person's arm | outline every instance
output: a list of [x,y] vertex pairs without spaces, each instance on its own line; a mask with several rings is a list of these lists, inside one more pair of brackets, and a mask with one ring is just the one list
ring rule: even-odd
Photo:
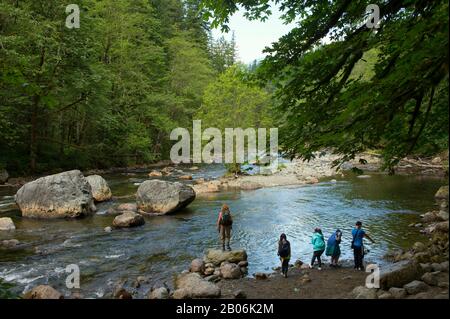
[[364,233],[364,237],[368,239],[373,243],[375,243],[375,241],[366,233]]
[[218,218],[217,223],[216,221],[217,230],[220,231],[220,223],[222,216],[222,212],[220,212]]

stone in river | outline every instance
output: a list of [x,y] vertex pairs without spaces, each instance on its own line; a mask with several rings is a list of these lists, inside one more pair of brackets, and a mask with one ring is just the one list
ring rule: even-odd
[[137,208],[140,213],[144,213],[161,215],[175,212],[189,205],[195,198],[195,192],[190,186],[177,182],[171,182],[159,180],[147,180],[139,186],[136,197],[137,199]]
[[14,224],[14,223],[11,218],[7,217],[4,217],[0,218],[0,231],[8,231],[15,230],[16,228]]
[[126,212],[122,214],[115,217],[113,221],[113,226],[117,228],[123,228],[140,226],[146,223],[143,217],[139,214],[132,212]]
[[96,210],[92,193],[91,186],[79,170],[74,170],[40,178],[34,181],[27,183],[19,189],[15,196],[15,200],[21,211],[23,217],[50,218],[75,218],[85,216],[90,214]]
[[112,198],[112,193],[110,189],[108,184],[104,178],[99,175],[90,175],[92,176],[87,176],[86,179],[90,185],[92,190],[92,194],[96,202],[101,202],[109,200]]
[[242,249],[229,251],[224,251],[217,249],[209,249],[206,253],[204,259],[206,263],[211,263],[215,265],[216,266],[220,265],[222,262],[226,261],[232,263],[238,263],[242,261],[246,261],[247,259],[247,255],[246,251]]
[[63,295],[52,287],[47,285],[40,285],[38,286],[33,288],[29,291],[24,294],[23,298],[26,299],[64,299]]

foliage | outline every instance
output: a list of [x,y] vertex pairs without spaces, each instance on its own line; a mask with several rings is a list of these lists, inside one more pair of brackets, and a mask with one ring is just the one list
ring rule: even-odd
[[[367,149],[381,149],[386,167],[390,169],[407,154],[430,155],[448,147],[448,60],[449,54],[448,31],[448,2],[443,0],[424,1],[396,0],[384,1],[380,3],[381,20],[378,29],[369,29],[365,23],[367,19],[366,7],[373,2],[344,0],[334,1],[321,0],[313,1],[277,0],[285,22],[294,22],[298,25],[266,50],[268,54],[259,69],[259,74],[265,84],[269,80],[275,84],[280,128],[280,141],[288,153],[293,156],[298,154],[307,159],[313,157],[313,152],[326,148],[331,148],[342,157],[338,164]],[[265,19],[270,13],[270,0],[234,1],[219,1],[203,0],[206,18],[213,18],[212,26],[222,25],[225,31],[231,15],[241,7],[249,19]]]
[[193,115],[200,105],[204,87],[215,78],[208,49],[209,26],[201,18],[202,13],[196,0],[139,0],[135,1],[117,0],[85,0],[80,5],[80,29],[65,28],[67,3],[62,1],[30,0],[17,1],[5,0],[0,3],[0,147],[0,161],[13,174],[39,173],[57,168],[64,169],[100,167],[145,163],[165,156],[170,145],[169,132],[176,126],[189,126]]

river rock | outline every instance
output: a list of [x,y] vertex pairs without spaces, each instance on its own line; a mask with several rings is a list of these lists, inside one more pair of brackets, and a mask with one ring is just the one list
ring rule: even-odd
[[241,271],[239,266],[233,263],[225,263],[221,265],[220,270],[223,278],[226,279],[237,279],[241,277],[242,275]]
[[449,219],[449,212],[444,210],[441,210],[437,215],[440,220],[444,221],[448,221]]
[[138,189],[136,197],[137,197],[137,205],[138,211],[142,213],[159,214],[159,215],[171,213],[183,208],[190,204],[195,198],[195,192],[190,186],[177,182],[171,182],[159,180],[148,180],[141,184]]
[[438,221],[442,221],[441,217],[439,217],[438,213],[434,211],[429,212],[425,213],[422,217],[423,222],[428,223],[436,222]]
[[246,293],[242,290],[238,290],[234,292],[233,295],[235,299],[246,299],[247,297]]
[[215,284],[204,279],[197,273],[189,273],[178,276],[175,283],[177,288],[174,292],[173,297],[175,299],[200,298],[215,298],[220,296],[221,292],[220,288]]
[[108,226],[104,228],[104,231],[110,233],[108,232],[112,232],[112,227]]
[[420,242],[416,242],[416,244],[415,242],[412,248],[415,252],[422,252],[426,250],[426,245],[424,243]]
[[91,175],[86,177],[86,179],[90,185],[92,190],[92,194],[95,201],[97,202],[101,202],[109,200],[112,198],[112,193],[108,184],[104,178],[99,175]]
[[438,284],[438,274],[441,272],[437,271],[439,272],[429,272],[424,274],[421,278],[422,281],[427,284],[431,286],[437,286]]
[[424,252],[419,252],[415,254],[414,253],[413,260],[416,261],[418,263],[426,263],[430,262],[430,259],[431,257],[429,252],[423,251]]
[[404,286],[405,289],[407,293],[411,295],[426,291],[428,290],[429,286],[422,281],[415,280],[405,285]]
[[258,272],[254,274],[255,279],[260,280],[264,280],[268,278],[268,275],[266,273]]
[[0,231],[8,231],[15,230],[16,228],[14,224],[14,223],[11,218],[7,217],[4,217],[0,218]]
[[79,170],[74,170],[40,178],[34,181],[27,183],[19,189],[15,197],[15,200],[21,211],[23,217],[52,218],[74,218],[88,215],[95,211],[95,207],[90,184]]
[[448,202],[449,194],[449,187],[448,185],[446,186],[441,186],[437,192],[436,191],[435,198],[438,200],[447,200]]
[[4,169],[0,169],[0,185],[3,184],[5,184],[8,180],[9,176],[8,172]]
[[148,299],[168,299],[169,297],[169,291],[164,287],[159,287],[161,288],[152,289],[148,294]]
[[218,192],[220,191],[221,183],[220,181],[210,181],[208,182],[200,183],[193,186],[193,188],[196,194],[213,193]]
[[137,205],[134,203],[123,203],[116,207],[118,208],[114,209],[119,212],[131,211],[132,212],[137,212]]
[[378,295],[378,299],[382,300],[385,299],[394,299],[394,298],[391,293],[387,292],[383,292]]
[[29,291],[24,294],[23,298],[26,299],[64,299],[63,295],[52,287],[48,285],[40,285],[33,288]]
[[407,295],[407,293],[405,289],[403,288],[392,287],[389,289],[389,293],[393,296],[394,299],[404,299]]
[[164,168],[161,171],[162,174],[165,175],[170,175],[175,169],[174,167],[168,166]]
[[205,270],[205,264],[203,260],[201,259],[194,259],[191,263],[190,268],[190,272],[195,272],[203,274]]
[[247,254],[245,250],[241,249],[240,250],[224,251],[217,249],[209,249],[206,253],[204,259],[206,263],[211,263],[215,265],[215,266],[219,266],[222,262],[226,261],[232,263],[238,263],[241,261],[246,261],[247,259]]
[[205,269],[204,274],[205,276],[209,276],[213,274],[214,274],[215,268],[211,267],[209,267]]
[[380,271],[380,287],[385,290],[386,290],[392,287],[401,287],[411,281],[417,278],[420,278],[423,273],[422,269],[419,264],[409,260],[405,260],[393,264],[382,267]]
[[115,217],[113,221],[113,226],[117,228],[123,228],[140,226],[146,223],[142,215],[132,212],[124,212],[124,213]]
[[359,287],[355,287],[351,293],[351,294],[354,299],[376,299],[378,298],[376,289],[370,288],[368,288],[364,286],[357,286]]
[[179,179],[184,180],[191,180],[193,179],[192,175],[183,175],[179,177]]
[[7,248],[14,248],[18,246],[19,244],[20,246],[20,241],[16,239],[10,239],[8,240],[3,240],[1,243],[1,245]]
[[161,172],[155,170],[151,171],[148,175],[150,177],[161,177],[163,174]]
[[246,267],[248,266],[248,262],[247,260],[243,260],[239,262],[238,265],[240,267]]
[[115,291],[114,294],[114,298],[117,299],[132,299],[132,294],[126,290],[126,289],[122,287],[118,287]]

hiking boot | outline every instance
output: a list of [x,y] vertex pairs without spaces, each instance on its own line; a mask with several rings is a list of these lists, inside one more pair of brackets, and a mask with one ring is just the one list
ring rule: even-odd
[[231,251],[231,248],[229,244],[227,247],[228,252],[229,251]]
[[225,244],[223,244],[222,247],[222,251],[225,251]]

